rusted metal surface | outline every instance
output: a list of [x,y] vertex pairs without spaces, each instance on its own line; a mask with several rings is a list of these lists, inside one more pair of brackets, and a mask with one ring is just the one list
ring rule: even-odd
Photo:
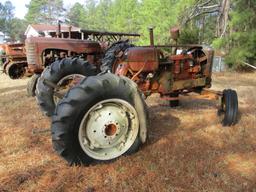
[[[202,49],[203,47],[203,45],[197,44],[169,44],[165,45],[154,45],[154,47],[159,48],[186,48],[184,49],[189,48],[198,48]],[[151,47],[149,46],[140,46],[143,47]]]
[[125,63],[118,65],[118,66],[115,71],[115,74],[119,76],[126,76],[127,73],[129,69],[129,65],[126,63]]
[[[200,92],[203,88],[211,86],[211,74],[212,60],[214,52],[211,48],[200,45],[154,45],[153,28],[150,28],[150,46],[142,46],[138,47],[128,46],[123,50],[116,46],[117,50],[113,50],[111,49],[108,55],[110,63],[107,63],[110,68],[106,68],[116,74],[126,76],[135,81],[140,89],[145,95],[149,95],[153,93],[159,93],[163,97],[167,97],[174,92],[178,94],[184,92],[184,90],[189,92],[193,91]],[[72,56],[72,54],[83,54],[90,63],[95,64],[100,61],[103,50],[99,43],[94,41],[69,39],[51,38],[29,38],[26,42],[26,46],[29,64],[28,71],[39,72],[49,63],[51,63],[54,54],[59,54],[58,57],[60,58],[68,56]],[[137,34],[114,33],[84,30],[85,38],[92,36],[99,40],[105,35],[120,36],[126,35],[133,36],[137,36]],[[181,54],[166,53],[166,48],[170,48],[181,49]],[[173,39],[178,39],[178,29],[173,29],[171,32]],[[46,52],[45,50],[50,50],[50,52]],[[51,52],[55,50],[58,52]]]
[[190,72],[194,66],[194,60],[191,54],[180,54],[178,55],[174,55],[170,56],[170,61],[171,59],[174,63],[173,71],[175,80],[185,79],[190,78],[192,78],[193,73],[190,73]]
[[214,50],[212,48],[208,47],[207,46],[204,50],[206,53],[207,61],[206,68],[205,66],[206,70],[204,71],[204,75],[207,76],[211,76],[212,72],[213,59],[214,55]]
[[31,37],[26,40],[26,46],[28,62],[28,71],[34,73],[41,73],[45,66],[46,66],[50,64],[55,60],[54,55],[55,54],[59,56],[57,57],[61,57],[61,54],[66,54],[70,56],[82,54],[88,54],[88,59],[92,62],[93,60],[91,56],[89,55],[94,54],[101,54],[101,49],[100,44],[94,41],[85,40],[71,39],[52,38],[36,37]]
[[169,95],[175,92],[181,93],[185,91],[190,92],[197,91],[204,87],[208,86],[208,80],[211,76],[211,73],[205,73],[206,68],[210,67],[206,64],[212,61],[208,61],[208,57],[212,57],[207,55],[208,52],[204,52],[201,47],[195,47],[189,48],[185,51],[180,54],[176,55],[172,55],[163,56],[161,49],[157,48],[157,46],[153,47],[148,46],[146,47],[133,47],[128,49],[125,53],[123,57],[118,59],[117,64],[117,68],[115,72],[118,75],[122,75],[126,76],[130,78],[137,83],[140,90],[147,96],[153,93],[160,93],[161,97],[169,98]]
[[130,33],[112,32],[105,31],[89,30],[81,30],[81,33],[83,33],[84,38],[87,39],[89,38],[95,41],[103,42],[107,42],[112,43],[118,41],[119,41],[124,38],[133,38],[140,37],[140,35],[136,33]]
[[159,52],[156,48],[152,47],[145,48],[137,47],[133,47],[135,48],[130,48],[127,54],[127,62],[128,62],[131,69],[131,70],[136,71],[143,69],[144,72],[148,72],[157,70],[159,65]]
[[190,97],[196,99],[200,99],[213,100],[217,100],[217,101],[221,99],[223,95],[223,92],[222,91],[218,91],[212,90],[205,88],[207,89],[203,89],[200,94],[201,95],[189,94],[190,95],[186,94],[186,97]]
[[68,38],[55,38],[35,37],[31,37],[26,40],[26,45],[28,65],[27,72],[32,73],[41,73],[44,69],[44,68],[52,63],[57,59],[63,58],[67,56],[78,56],[82,57],[88,61],[93,64],[99,65],[99,61],[105,49],[109,46],[110,42],[118,41],[125,37],[127,38],[134,37],[139,37],[139,34],[131,33],[106,32],[90,30],[82,30],[79,32],[83,35],[80,37],[88,40],[74,39],[70,39],[70,33]]
[[174,27],[170,29],[171,38],[176,41],[178,40],[180,34],[179,33],[179,28],[178,27]]
[[200,87],[205,85],[206,79],[204,78],[200,78],[196,79],[192,79],[182,80],[174,81],[172,89],[172,91],[180,90],[185,89],[190,89],[196,87]]
[[[133,47],[128,49],[125,53],[123,57],[118,59],[116,74],[121,75],[127,76],[137,83],[139,88],[143,91],[145,95],[148,95],[156,92],[163,96],[164,95],[168,95],[175,91],[182,92],[183,90],[192,91],[198,91],[197,88],[206,87],[210,86],[209,81],[211,77],[211,70],[209,69],[211,66],[211,60],[212,59],[208,58],[213,56],[211,51],[207,50],[205,51],[202,46],[193,46],[183,49],[182,53],[174,55],[172,54],[167,55],[163,55],[161,49],[157,46],[153,46]],[[152,73],[151,77],[150,79],[148,73]],[[178,45],[175,47],[184,47],[179,45]]]
[[158,79],[159,85],[158,92],[162,94],[168,93],[171,92],[173,84],[174,79],[173,78],[173,73],[170,71],[163,71],[160,76],[159,81]]
[[6,54],[6,56],[13,57],[21,57],[21,56],[25,57],[26,55],[25,56],[24,44],[22,43],[6,43],[8,44],[3,44],[2,47],[4,50]]
[[150,41],[150,46],[153,47],[154,45],[154,35],[153,30],[154,28],[153,27],[149,27],[149,31]]
[[57,33],[57,38],[61,38],[61,24],[60,20],[58,20],[58,24]]
[[141,35],[136,33],[131,33],[115,32],[104,31],[90,30],[86,30],[82,29],[81,32],[86,33],[88,35],[96,35],[94,36],[100,35],[107,36],[112,35],[116,36],[114,35],[119,36],[128,36],[126,37],[134,36],[138,37]]
[[25,50],[24,45],[23,43],[6,43],[8,44],[4,44],[0,47],[3,49],[3,53],[0,56],[1,59],[3,63],[3,72],[7,74],[10,78],[15,79],[22,78],[25,73],[25,68],[27,67],[27,63]]
[[[203,88],[211,87],[211,72],[213,53],[213,49],[199,45],[154,45],[153,38],[153,29],[150,29],[150,46],[131,47],[126,50],[123,56],[117,59],[115,64],[116,68],[113,68],[116,74],[126,76],[136,82],[140,90],[147,96],[153,93],[160,93],[161,97],[171,100],[175,99],[170,96],[174,93],[177,95],[185,92],[194,92],[201,93]],[[181,49],[181,54],[165,53],[163,48],[170,48]],[[178,30],[174,29],[172,35],[174,39],[178,38]]]

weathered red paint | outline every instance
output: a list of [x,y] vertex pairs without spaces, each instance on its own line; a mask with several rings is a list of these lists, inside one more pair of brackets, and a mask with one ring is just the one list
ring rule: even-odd
[[101,48],[98,42],[85,40],[75,39],[50,38],[40,37],[31,37],[27,39],[26,40],[26,47],[28,59],[28,71],[33,73],[36,72],[40,72],[44,69],[45,65],[45,55],[47,50],[53,50],[62,51],[62,50],[71,56],[73,54],[83,54],[81,53],[90,54],[100,54],[101,52]]
[[[60,59],[69,56],[78,56],[82,57],[89,62],[94,64],[98,67],[100,63],[100,59],[102,58],[102,53],[106,51],[106,47],[107,48],[111,42],[120,41],[123,37],[132,38],[139,37],[139,34],[129,33],[110,32],[106,31],[82,30],[75,34],[69,33],[68,39],[64,38],[57,38],[35,37],[31,37],[26,40],[27,57],[28,63],[28,72],[35,73],[41,73],[47,65],[51,65],[56,59]],[[88,39],[86,40],[81,40],[81,38]],[[61,32],[64,37],[64,32]],[[60,36],[60,31],[58,33]],[[76,39],[69,39],[74,38]]]
[[[8,74],[8,69],[10,66],[11,65],[15,65],[17,69],[16,70],[17,73],[17,70],[25,71],[25,67],[27,66],[27,63],[25,49],[25,45],[22,43],[5,43],[7,44],[2,44],[1,47],[3,50],[5,54],[4,55],[0,55],[0,58],[4,61],[3,66],[3,72],[10,76],[11,78],[12,74]],[[17,75],[17,78],[20,78],[25,74],[22,72],[19,77]]]
[[145,95],[149,95],[152,93],[158,93],[162,96],[168,97],[173,92],[194,91],[197,87],[210,87],[211,79],[211,73],[210,69],[212,61],[208,58],[213,56],[213,51],[209,49],[206,51],[200,46],[192,47],[190,46],[186,49],[182,46],[170,46],[176,48],[183,47],[182,53],[174,55],[170,54],[164,56],[161,46],[152,46],[134,47],[130,48],[125,52],[124,56],[118,59],[116,65],[117,66],[115,74],[127,76],[137,83],[139,88]]
[[127,72],[128,72],[129,66],[127,63],[122,63],[118,65],[115,71],[115,74],[119,76],[126,76]]
[[142,69],[143,72],[149,72],[157,70],[159,65],[159,50],[153,47],[145,47],[147,48],[141,47],[135,47],[129,49],[127,55],[127,63],[128,63],[130,68],[134,71],[138,71]]

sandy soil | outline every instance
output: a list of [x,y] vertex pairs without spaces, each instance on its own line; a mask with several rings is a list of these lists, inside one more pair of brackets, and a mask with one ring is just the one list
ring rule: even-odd
[[92,165],[88,167],[70,167],[52,150],[50,131],[50,120],[41,114],[34,98],[26,97],[26,83],[28,79],[18,80],[10,80],[4,75],[0,75],[0,191],[60,191],[82,191],[86,192],[103,191],[139,191],[166,191],[170,192],[179,191],[196,191],[219,192],[224,191],[239,192],[243,191],[256,192],[256,73],[244,74],[234,73],[214,74],[213,88],[220,90],[227,88],[232,88],[238,91],[239,101],[239,123],[232,127],[222,127],[216,113],[216,102],[193,98],[181,97],[181,106],[174,108],[163,106],[163,101],[159,100],[158,95],[154,95],[147,99],[149,107],[151,123],[148,141],[136,154],[126,157],[122,157],[111,163]]

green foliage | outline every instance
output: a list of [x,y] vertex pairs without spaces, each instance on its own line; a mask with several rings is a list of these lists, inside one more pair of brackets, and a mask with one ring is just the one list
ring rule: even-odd
[[63,16],[64,7],[63,9],[63,1],[61,0],[31,0],[29,4],[27,5],[26,5],[28,9],[28,13],[26,14],[25,19],[31,24],[38,23],[55,24],[59,18]]
[[225,44],[225,41],[224,40],[220,38],[217,38],[213,40],[212,44],[213,48],[217,49],[221,49]]
[[198,44],[199,42],[199,29],[197,28],[191,28],[193,29],[188,28],[184,28],[181,32],[180,34],[179,43],[182,44]]
[[72,22],[72,24],[77,25],[82,28],[90,29],[105,30],[110,31],[131,32],[140,33],[142,36],[137,44],[142,44],[144,45],[149,43],[148,27],[155,26],[155,42],[159,44],[168,44],[170,41],[170,36],[169,31],[170,27],[176,25],[178,21],[177,19],[180,12],[194,0],[161,0],[157,1],[153,0],[125,0],[127,1],[119,0],[100,0],[96,2],[95,0],[86,0],[84,6],[80,4],[75,4],[68,12],[67,16]]
[[[199,4],[205,3],[205,1],[201,0],[187,0],[183,2],[180,2],[179,8],[178,21],[180,25],[181,27],[182,25],[182,33],[181,38],[185,38],[186,39],[180,41],[183,42],[195,42],[200,44],[204,43],[205,44],[211,44],[212,40],[215,38],[217,15],[216,13],[204,14],[200,14],[197,16],[192,17],[193,10],[195,10],[195,6]],[[215,3],[218,4],[218,0],[212,0],[211,3]],[[189,39],[191,36],[191,40]],[[197,12],[200,13],[200,11]],[[188,33],[191,32],[191,34]]]
[[225,60],[231,67],[236,68],[240,67],[243,61],[253,64],[256,62],[256,17],[256,0],[233,0],[233,7],[232,11],[230,15],[231,19],[229,23],[229,35],[223,38],[217,39],[215,44],[224,49],[228,51],[228,54]]
[[70,24],[76,26],[82,26],[83,24],[83,18],[86,13],[85,9],[83,5],[79,3],[75,3],[72,8],[71,8],[67,14],[67,18],[70,20]]
[[24,40],[24,32],[26,28],[26,25],[25,21],[17,18],[14,18],[14,7],[10,1],[6,1],[5,3],[0,3],[0,31],[4,33],[5,35],[9,36],[11,41],[15,41],[20,40],[20,41]]
[[237,48],[233,48],[225,58],[225,61],[227,65],[231,68],[236,68],[241,65],[242,65],[242,61],[244,60],[245,62],[245,57],[247,53],[248,52],[244,49]]
[[138,1],[136,0],[127,0],[125,1],[121,0],[117,0],[112,3],[110,8],[109,9],[109,19],[107,20],[109,25],[108,27],[112,30],[115,31],[121,30],[123,32],[137,32],[139,29],[139,24],[140,26],[139,19],[139,13],[140,5]]
[[143,36],[142,41],[141,39],[142,44],[148,44],[148,29],[147,31],[148,26],[154,26],[156,27],[154,32],[155,34],[155,42],[158,44],[170,44],[170,32],[169,32],[171,27],[179,25],[179,17],[181,13],[185,10],[185,8],[189,6],[195,0],[161,0],[157,1],[153,0],[143,0],[142,3],[140,11],[141,15],[141,27],[140,32]]
[[2,4],[1,2],[0,5],[0,31],[5,32],[3,33],[8,33],[10,31],[11,21],[13,19],[14,15],[14,7],[10,1],[6,1],[6,2]]
[[95,29],[98,28],[100,30],[108,30],[109,28],[109,24],[110,16],[109,18],[110,13],[110,9],[112,2],[111,0],[100,0],[98,5],[97,6],[96,10],[93,14],[93,17],[94,15],[96,19],[95,20],[91,20],[90,23],[93,24],[93,28]]
[[27,23],[25,20],[16,18],[14,18],[11,20],[11,24],[10,29],[8,34],[10,37],[12,41],[19,41],[23,42],[25,40],[25,36],[24,33],[26,29],[28,24]]
[[140,11],[141,15],[140,17],[141,25],[140,32],[142,35],[141,44],[147,44],[149,43],[148,32],[148,27],[150,26],[155,27],[154,31],[155,43],[158,44],[162,44],[166,43],[170,40],[169,35],[169,30],[171,26],[175,25],[176,21],[174,6],[175,6],[175,1],[171,0],[161,0],[157,1],[151,0],[143,0],[141,4],[141,8]]
[[204,19],[205,21],[203,29],[198,29],[201,30],[201,42],[203,42],[210,45],[216,37],[216,26],[217,14],[215,13],[216,14],[211,14],[203,16],[205,17]]

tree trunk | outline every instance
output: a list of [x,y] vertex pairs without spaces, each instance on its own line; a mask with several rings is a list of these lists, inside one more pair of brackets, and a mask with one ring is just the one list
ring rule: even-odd
[[230,0],[222,0],[220,3],[220,7],[219,14],[217,20],[216,33],[217,37],[223,37],[225,35],[228,23],[229,18],[230,4],[231,6]]

